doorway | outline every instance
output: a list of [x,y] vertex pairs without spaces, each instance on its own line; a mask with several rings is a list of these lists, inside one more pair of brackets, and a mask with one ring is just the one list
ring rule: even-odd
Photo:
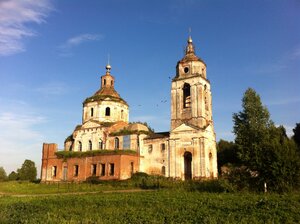
[[185,180],[188,180],[192,179],[192,154],[189,152],[185,152],[184,155],[184,176]]

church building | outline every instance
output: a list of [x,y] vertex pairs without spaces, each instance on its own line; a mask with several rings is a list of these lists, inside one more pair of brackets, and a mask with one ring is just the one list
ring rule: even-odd
[[111,65],[106,65],[106,74],[101,77],[100,89],[93,95],[84,100],[82,114],[82,124],[76,126],[72,134],[65,139],[64,150],[57,150],[57,144],[51,143],[43,143],[41,175],[42,182],[76,181],[84,181],[92,177],[101,180],[110,180],[114,179],[121,180],[130,178],[134,172],[144,172],[151,175],[159,175],[184,180],[217,178],[217,161],[216,140],[212,115],[212,101],[210,83],[206,75],[206,63],[196,55],[192,39],[189,36],[184,57],[176,64],[176,74],[171,83],[171,123],[169,132],[153,133],[145,124],[129,122],[129,106],[114,88],[115,77],[111,74]]

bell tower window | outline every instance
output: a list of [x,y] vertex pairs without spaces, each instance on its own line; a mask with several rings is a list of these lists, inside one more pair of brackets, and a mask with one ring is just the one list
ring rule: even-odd
[[190,89],[190,85],[187,83],[185,83],[183,87],[183,108],[190,108],[191,106],[191,100]]
[[105,112],[105,116],[110,116],[110,108],[108,107],[106,107]]
[[104,86],[106,86],[106,79],[104,79]]
[[80,140],[78,143],[78,151],[82,151],[82,142]]
[[189,72],[189,68],[187,67],[184,68],[184,73],[188,73]]

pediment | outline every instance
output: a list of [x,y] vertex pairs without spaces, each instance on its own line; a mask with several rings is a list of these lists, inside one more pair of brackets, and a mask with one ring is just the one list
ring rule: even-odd
[[183,123],[184,124],[182,124],[171,131],[174,132],[185,132],[191,131],[195,131],[199,130],[191,125]]
[[82,128],[93,128],[100,127],[100,124],[96,121],[90,120],[86,122],[82,125]]

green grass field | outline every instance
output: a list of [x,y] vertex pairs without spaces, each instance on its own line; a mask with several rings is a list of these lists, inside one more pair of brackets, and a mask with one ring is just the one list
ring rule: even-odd
[[[5,195],[0,197],[0,223],[300,223],[300,194],[296,193],[283,195],[275,194],[233,193],[209,193],[172,188],[149,191],[131,192],[117,192],[105,193],[106,190],[119,190],[127,187],[124,186],[118,187],[110,185],[87,185],[77,184],[77,190],[73,189],[74,195],[64,195],[58,193],[55,185],[36,184],[28,183],[6,182],[0,184],[0,192],[11,195]],[[91,190],[98,193],[77,194],[74,192],[88,192],[89,187],[94,188]],[[14,184],[19,184],[13,189],[5,191],[5,189]],[[52,188],[52,194],[46,195],[43,193]]]

